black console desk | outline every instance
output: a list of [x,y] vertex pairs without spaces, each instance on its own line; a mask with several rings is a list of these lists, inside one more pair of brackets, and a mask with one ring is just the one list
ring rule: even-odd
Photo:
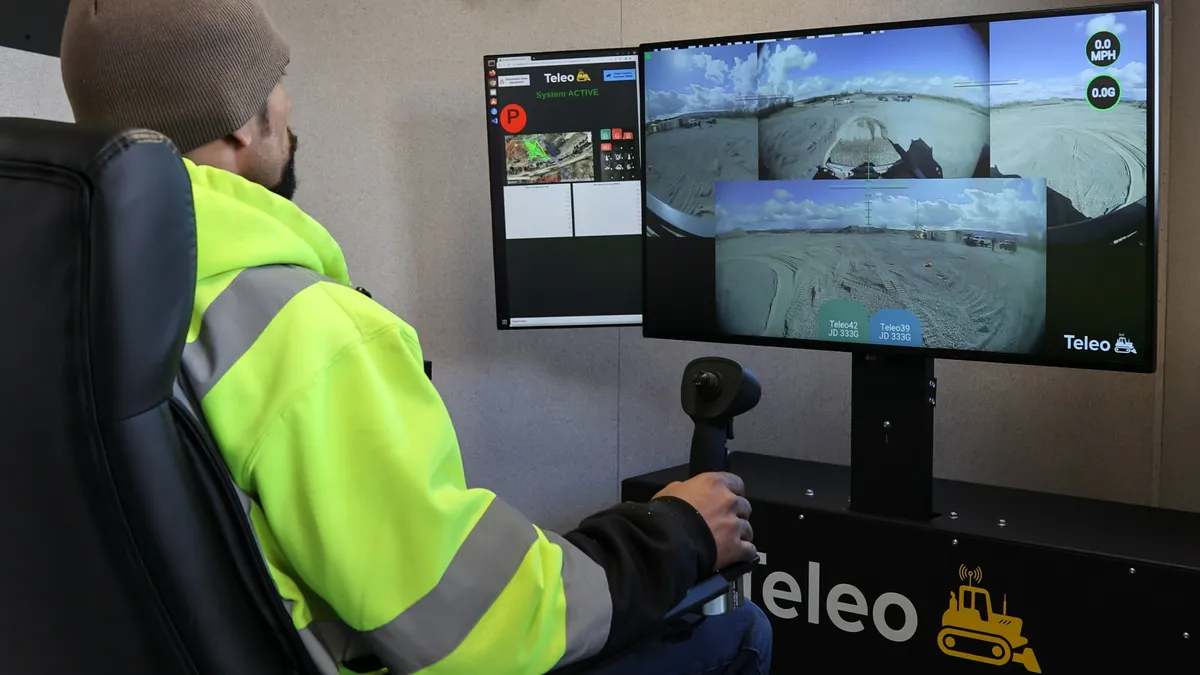
[[[865,516],[849,510],[850,467],[734,452],[731,466],[744,480],[754,508],[753,523],[763,565],[746,580],[748,594],[770,617],[774,630],[774,674],[933,673],[1021,673],[1179,674],[1200,672],[1200,514],[1189,513],[935,479],[933,520],[914,521]],[[622,481],[623,500],[646,500],[670,481],[686,479],[686,464]]]

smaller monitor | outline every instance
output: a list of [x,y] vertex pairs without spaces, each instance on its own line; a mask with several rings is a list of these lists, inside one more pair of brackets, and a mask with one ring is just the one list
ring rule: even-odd
[[642,217],[638,49],[607,50],[485,56],[482,66],[483,96],[487,122],[498,329],[630,325],[641,323],[641,235]]

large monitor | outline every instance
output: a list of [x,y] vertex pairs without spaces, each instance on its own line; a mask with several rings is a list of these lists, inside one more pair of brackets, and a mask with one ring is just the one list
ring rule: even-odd
[[639,77],[637,49],[485,56],[483,64],[483,106],[487,121],[498,329],[640,324],[641,318],[641,217]]
[[984,16],[642,45],[645,178],[644,335],[655,337],[1148,372],[1154,370],[1156,342],[1157,6],[1145,2],[1082,10]]

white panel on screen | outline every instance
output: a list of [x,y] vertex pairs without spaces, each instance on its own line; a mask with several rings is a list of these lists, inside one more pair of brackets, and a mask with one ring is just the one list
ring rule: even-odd
[[639,235],[641,231],[641,183],[636,181],[577,183],[573,185],[574,197],[575,236],[591,236]]
[[58,58],[0,46],[0,117],[27,117],[69,122],[74,120],[62,83]]
[[504,201],[506,232],[506,239],[572,237],[571,187],[565,184],[544,184],[542,185],[510,186],[504,187]]

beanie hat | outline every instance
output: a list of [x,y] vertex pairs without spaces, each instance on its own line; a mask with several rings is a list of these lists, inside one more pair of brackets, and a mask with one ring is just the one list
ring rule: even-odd
[[171,139],[182,154],[235,132],[262,110],[290,60],[289,47],[256,0],[71,0],[62,36],[61,67],[64,86],[77,123],[118,128],[144,128],[159,132]]

